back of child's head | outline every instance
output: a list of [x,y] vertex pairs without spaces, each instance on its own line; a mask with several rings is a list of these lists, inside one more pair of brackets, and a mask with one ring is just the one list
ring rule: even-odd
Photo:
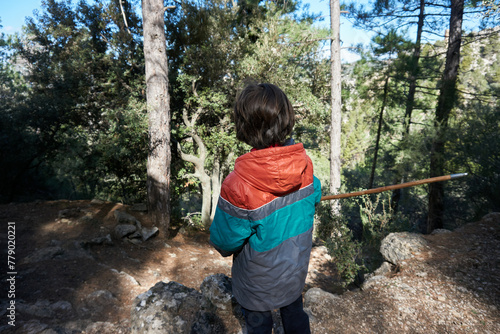
[[260,149],[266,148],[275,145],[283,145],[286,139],[291,135],[295,122],[295,114],[292,105],[283,91],[275,85],[267,83],[247,85],[237,98],[234,109],[234,119],[237,138],[255,148]]

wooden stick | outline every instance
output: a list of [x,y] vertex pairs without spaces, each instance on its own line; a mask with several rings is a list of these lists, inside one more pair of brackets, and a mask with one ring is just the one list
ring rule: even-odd
[[321,197],[321,201],[328,200],[346,198],[364,195],[369,194],[378,193],[390,190],[399,189],[424,184],[436,182],[449,180],[465,176],[468,174],[466,173],[461,173],[459,174],[454,174],[436,177],[414,181],[405,183],[387,186],[366,190],[349,193],[334,195],[330,195]]

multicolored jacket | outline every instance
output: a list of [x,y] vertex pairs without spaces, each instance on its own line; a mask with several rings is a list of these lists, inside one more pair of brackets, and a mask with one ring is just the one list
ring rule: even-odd
[[236,160],[234,169],[223,182],[217,208],[210,230],[210,241],[223,256],[234,254],[232,273],[233,294],[240,305],[247,309],[255,311],[268,311],[288,305],[297,299],[302,292],[307,274],[312,242],[313,219],[316,205],[321,199],[321,183],[313,174],[313,165],[301,143],[289,146],[275,147],[251,152],[241,156]]

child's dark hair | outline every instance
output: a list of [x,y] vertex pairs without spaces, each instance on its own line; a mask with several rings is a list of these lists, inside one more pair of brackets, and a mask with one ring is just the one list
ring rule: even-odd
[[262,149],[276,144],[282,145],[292,132],[295,122],[295,114],[292,105],[283,91],[275,85],[267,83],[257,84],[253,84],[249,85],[241,92],[237,98],[234,109],[234,119],[237,139],[242,141],[257,149]]

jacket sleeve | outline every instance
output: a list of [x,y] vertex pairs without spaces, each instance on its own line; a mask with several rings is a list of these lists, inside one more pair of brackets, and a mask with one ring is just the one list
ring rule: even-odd
[[246,219],[235,217],[224,211],[218,206],[217,206],[214,218],[210,228],[210,244],[223,256],[229,256],[240,251],[253,233],[253,229],[251,227],[251,223]]
[[315,176],[314,177],[314,188],[315,204],[318,204],[321,200],[322,195],[321,192],[321,183],[319,179]]

